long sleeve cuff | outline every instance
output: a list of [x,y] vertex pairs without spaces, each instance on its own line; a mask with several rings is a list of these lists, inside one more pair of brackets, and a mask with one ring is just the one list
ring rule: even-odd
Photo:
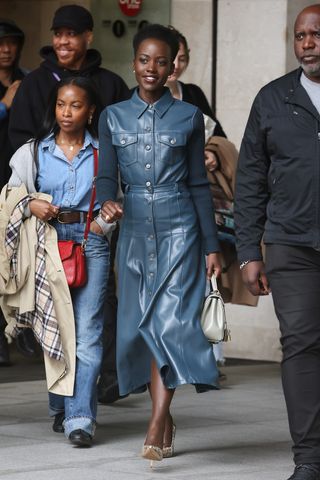
[[208,255],[208,254],[213,253],[220,252],[220,249],[219,242],[216,236],[209,236],[211,237],[206,237],[204,240],[204,246],[205,254]]
[[243,249],[238,249],[237,251],[237,255],[239,263],[250,260],[251,261],[259,261],[263,260],[262,252],[260,246],[258,247],[250,246]]
[[5,119],[8,115],[8,112],[6,106],[3,102],[0,102],[0,120],[1,120]]
[[109,238],[114,230],[116,229],[117,224],[116,222],[110,223],[105,222],[100,214],[94,219],[96,222],[100,227],[101,228],[104,235]]

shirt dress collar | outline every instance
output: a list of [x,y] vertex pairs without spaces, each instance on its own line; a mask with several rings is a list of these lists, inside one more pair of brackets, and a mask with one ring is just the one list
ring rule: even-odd
[[141,117],[144,112],[148,109],[154,109],[158,116],[162,118],[163,116],[174,102],[175,101],[171,94],[170,89],[166,87],[163,94],[158,101],[151,105],[146,102],[142,100],[138,93],[138,88],[136,88],[131,98],[131,101],[135,110],[137,118]]

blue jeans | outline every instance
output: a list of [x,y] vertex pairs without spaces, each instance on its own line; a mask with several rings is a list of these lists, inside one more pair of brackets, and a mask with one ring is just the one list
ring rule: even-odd
[[[49,412],[51,416],[65,411],[65,434],[67,438],[73,430],[81,429],[93,436],[95,430],[97,410],[97,381],[100,370],[103,349],[102,340],[104,317],[104,304],[107,286],[109,267],[109,245],[106,237],[90,232],[86,249],[86,257],[88,280],[84,287],[71,290],[76,329],[76,371],[73,397],[66,397],[49,393]],[[59,240],[65,240],[72,239],[81,243],[83,237],[85,224],[61,224],[55,221],[53,225],[57,231]]]

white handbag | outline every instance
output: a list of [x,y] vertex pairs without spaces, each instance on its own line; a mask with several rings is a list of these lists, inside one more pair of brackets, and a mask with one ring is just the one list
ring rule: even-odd
[[201,325],[204,333],[210,343],[218,343],[223,341],[227,341],[231,339],[230,332],[227,325],[224,301],[223,300],[217,286],[216,276],[213,274],[210,282],[211,290],[204,303],[201,318]]

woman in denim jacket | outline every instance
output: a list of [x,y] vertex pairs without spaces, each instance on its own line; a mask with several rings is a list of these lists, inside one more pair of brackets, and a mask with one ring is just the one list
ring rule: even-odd
[[[52,203],[38,199],[30,200],[28,214],[34,215],[43,221],[48,222],[56,229],[59,240],[73,240],[81,244],[83,239],[86,220],[90,202],[94,172],[94,159],[93,150],[98,148],[96,133],[99,100],[90,80],[78,77],[70,77],[60,82],[52,94],[42,129],[33,143],[34,153],[31,166],[20,153],[27,145],[22,146],[11,159],[10,165],[13,172],[9,182],[10,186],[18,186],[23,182],[27,187],[30,194],[35,190],[52,195]],[[50,415],[54,417],[53,430],[57,432],[63,432],[73,445],[84,447],[91,446],[96,424],[97,404],[96,386],[102,358],[103,308],[108,276],[109,260],[109,244],[97,221],[92,221],[86,248],[86,257],[88,280],[84,287],[71,289],[71,295],[76,327],[76,369],[75,382],[72,396],[63,396],[49,393],[49,405]],[[94,216],[99,212],[100,204],[95,199]]]

